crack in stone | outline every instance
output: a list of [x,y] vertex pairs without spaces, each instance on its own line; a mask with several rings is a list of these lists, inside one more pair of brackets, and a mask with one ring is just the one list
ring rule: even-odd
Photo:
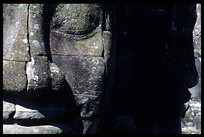
[[30,47],[29,36],[29,8],[30,4],[28,4],[27,13],[28,11],[27,20],[27,34],[28,48],[28,53],[30,57],[30,60],[26,62],[25,67],[25,71],[26,73],[25,72],[26,76],[26,91],[28,91],[28,82],[27,69],[26,67],[28,62],[31,61]]

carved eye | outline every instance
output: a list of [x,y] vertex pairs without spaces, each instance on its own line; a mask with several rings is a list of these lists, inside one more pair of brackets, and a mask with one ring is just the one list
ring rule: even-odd
[[70,34],[76,34],[80,35],[81,34],[85,34],[89,33],[98,27],[102,22],[102,8],[100,5],[96,4],[59,4],[54,15],[53,16],[51,24],[51,29],[53,30],[57,30]]

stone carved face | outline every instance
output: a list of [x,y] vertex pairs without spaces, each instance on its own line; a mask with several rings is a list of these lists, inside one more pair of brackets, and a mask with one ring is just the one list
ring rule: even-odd
[[[28,123],[33,120],[38,120],[33,126],[41,133],[46,127],[45,133],[50,129],[56,133],[81,132],[86,133],[92,133],[97,132],[101,121],[103,108],[101,105],[103,99],[102,96],[110,87],[104,87],[105,81],[110,82],[108,77],[113,75],[113,70],[109,71],[110,65],[113,61],[110,57],[114,51],[112,39],[111,14],[113,14],[111,7],[98,4],[3,4],[3,69],[4,113],[3,118],[5,122],[9,119],[20,121],[26,119]],[[63,118],[68,115],[74,115],[79,108],[79,114],[78,121],[83,121],[83,129],[76,131],[69,123],[70,119],[66,117],[66,123]],[[57,124],[47,127],[39,126],[38,121],[47,120],[58,119],[61,125]],[[24,126],[17,126],[18,133],[34,133],[32,128],[25,130]],[[4,134],[8,131],[15,133],[13,122],[8,125],[4,125]],[[77,124],[74,121],[75,129]]]

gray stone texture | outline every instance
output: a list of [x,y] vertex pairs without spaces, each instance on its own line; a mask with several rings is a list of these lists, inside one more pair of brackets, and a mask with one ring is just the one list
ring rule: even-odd
[[46,46],[44,40],[45,31],[43,27],[44,24],[43,19],[43,5],[45,4],[29,4],[29,24],[28,22],[29,38],[30,50],[31,56],[42,55],[46,55]]
[[65,83],[65,76],[61,69],[54,63],[50,63],[50,76],[51,80],[52,90],[55,91],[62,89]]
[[26,90],[26,80],[27,82],[26,73],[25,66],[26,66],[25,62],[8,61],[3,61],[3,89],[5,92],[9,92],[16,93],[14,94],[20,93]]
[[50,44],[51,53],[53,54],[62,55],[76,55],[80,56],[81,55],[102,56],[103,49],[102,38],[102,9],[101,5],[97,4],[59,4],[53,17],[51,23]]
[[27,93],[29,94],[33,92],[39,92],[35,94],[42,94],[44,90],[45,91],[50,88],[50,71],[48,61],[46,56],[34,56],[36,57],[31,57],[31,61],[26,64],[26,72],[28,81],[27,88]]
[[56,11],[53,17],[51,24],[52,29],[57,29],[63,32],[65,32],[69,34],[77,34],[77,35],[81,34],[85,34],[89,33],[95,29],[101,24],[102,24],[102,5],[98,4],[59,4],[56,9]]
[[64,72],[67,83],[68,82],[75,97],[77,105],[82,105],[82,109],[81,114],[82,117],[95,117],[99,115],[100,115],[101,107],[100,109],[103,86],[103,82],[104,70],[105,68],[103,58],[99,57],[69,56],[61,56],[53,55],[52,58],[54,63]]
[[90,33],[85,35],[79,35],[69,34],[62,32],[59,31],[61,30],[52,30],[50,34],[50,45],[51,53],[57,55],[85,55],[98,56],[102,56],[103,49],[102,38],[102,34],[101,27],[100,25],[97,29]]
[[[185,94],[189,87],[195,86],[198,82],[193,53],[193,48],[192,33],[195,20],[195,4],[75,4],[3,4],[3,134],[61,134],[65,133],[70,134],[78,133],[83,134],[105,133],[126,134],[142,133],[159,134],[181,134],[180,120],[181,114],[183,117],[183,107],[184,101],[189,101]],[[194,43],[200,43],[201,32],[199,30],[201,26],[199,24],[194,31],[195,39]],[[194,104],[195,111],[200,111],[200,104]],[[200,112],[193,114],[198,116],[195,120],[199,122]],[[197,58],[196,64],[200,63],[200,58]],[[115,45],[117,41],[117,52]],[[198,18],[200,21],[200,14]]]
[[194,48],[196,51],[200,51],[201,49],[201,4],[198,3],[196,6],[197,18],[193,31],[193,36]]
[[28,126],[14,125],[6,124],[4,125],[3,126],[3,134],[62,134],[69,133],[71,129],[70,125],[66,124],[53,124],[49,125],[33,126]]
[[13,115],[15,111],[15,98],[13,96],[7,95],[8,96],[3,96],[3,120],[4,120],[8,119],[12,117],[12,113]]
[[29,51],[29,47],[27,35],[28,35],[27,26],[28,8],[28,4],[3,4],[3,59],[9,60],[22,61],[28,61],[30,60]]

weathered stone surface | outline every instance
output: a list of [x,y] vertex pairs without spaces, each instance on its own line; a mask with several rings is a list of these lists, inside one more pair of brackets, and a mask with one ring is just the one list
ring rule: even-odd
[[52,63],[50,63],[50,79],[51,77],[52,90],[61,90],[59,89],[63,88],[65,80],[65,76],[62,71],[56,64]]
[[31,57],[31,62],[28,62],[26,65],[26,72],[28,81],[27,88],[28,93],[36,92],[36,94],[40,94],[43,93],[43,90],[46,91],[45,89],[47,89],[51,88],[50,83],[50,76],[49,78],[50,71],[48,61],[46,56],[34,56],[36,57]]
[[29,52],[29,48],[27,36],[28,35],[27,28],[28,7],[28,4],[3,4],[3,59],[21,61],[26,61],[30,60]]
[[71,97],[71,95],[66,92],[68,91],[64,92],[59,92],[56,94],[52,94],[46,95],[33,99],[28,98],[16,97],[16,102],[15,100],[16,108],[16,112],[14,116],[14,119],[33,119],[37,120],[46,119],[60,119],[66,116],[66,117],[70,116],[75,108],[74,101]]
[[196,7],[197,15],[197,19],[194,27],[193,34],[194,49],[196,50],[201,49],[201,4],[197,4]]
[[53,54],[62,55],[85,55],[102,56],[103,49],[102,38],[102,6],[98,4],[59,4],[53,17],[51,23],[50,44],[51,53]]
[[53,124],[49,125],[35,126],[29,126],[13,125],[8,125],[4,124],[3,127],[3,134],[62,134],[69,133],[71,129],[70,125],[68,124]]
[[51,54],[62,55],[85,55],[98,56],[102,56],[103,49],[102,36],[102,28],[100,24],[97,28],[90,33],[89,34],[79,35],[70,34],[63,32],[60,30],[51,30],[50,37],[50,44]]
[[189,107],[186,113],[184,118],[183,118],[181,122],[182,130],[182,134],[201,134],[201,118],[202,114],[201,109],[201,99],[198,98],[190,100],[187,104],[186,102],[186,106],[190,106]]
[[3,119],[5,120],[11,117],[11,113],[12,115],[15,111],[15,100],[14,96],[7,95],[5,96],[4,94],[3,99]]
[[3,61],[3,90],[7,92],[18,93],[22,92],[22,91],[26,90],[26,81],[27,81],[26,77],[25,62],[8,61]]
[[111,48],[113,48],[112,45],[112,33],[108,31],[103,31],[103,37],[104,51],[104,58],[105,62],[108,62],[108,59],[110,59],[111,52]]
[[201,98],[201,56],[199,52],[194,52],[195,55],[193,56],[197,57],[195,59],[195,64],[197,72],[198,72],[199,80],[198,84],[194,87],[190,88],[189,90],[191,93],[191,97],[194,98]]
[[51,23],[51,27],[60,31],[65,32],[69,34],[78,34],[76,35],[82,34],[89,33],[95,29],[101,24],[102,24],[102,5],[98,4],[59,4],[56,9],[56,11],[53,17],[53,19]]
[[31,56],[38,55],[46,55],[45,43],[43,39],[45,34],[43,26],[43,4],[30,4],[29,7],[29,22],[28,26],[29,30],[29,38],[30,50]]
[[[69,103],[74,104],[69,97],[73,94],[57,96],[61,91],[73,93],[78,107],[74,114],[81,118],[78,123],[82,125],[79,129],[79,133],[98,133],[101,122],[101,117],[104,116],[104,104],[112,105],[109,110],[108,116],[114,115],[110,126],[110,130],[115,133],[134,133],[133,122],[135,125],[135,133],[180,133],[180,112],[184,94],[187,88],[186,74],[189,74],[176,65],[189,65],[189,60],[194,63],[192,40],[192,31],[195,19],[195,13],[194,4],[136,4],[114,4],[113,8],[106,3],[107,8],[97,4],[59,4],[53,17],[53,20],[51,24],[51,34],[48,34],[50,27],[42,25],[45,20],[50,24],[51,14],[47,14],[49,11],[47,7],[53,8],[48,3],[46,7],[39,6],[34,7],[39,4],[31,4],[30,7],[24,8],[29,14],[24,17],[28,19],[24,26],[30,31],[26,38],[20,38],[26,44],[30,43],[32,47],[37,49],[25,49],[33,55],[44,55],[43,41],[48,48],[48,35],[50,35],[51,53],[53,56],[48,55],[60,68],[54,65],[50,64],[41,57],[32,56],[32,59],[24,69],[27,69],[28,81],[28,91],[32,88],[36,91],[38,86],[43,93],[47,90],[43,87],[49,87],[58,92],[52,92],[53,97],[50,97],[51,91],[40,98],[17,98],[15,103],[17,110],[13,119],[14,112],[12,100],[4,100],[5,108],[10,106],[9,111],[5,117],[4,123],[17,123],[28,127],[22,128],[17,125],[7,128],[3,132],[20,133],[46,133],[48,129],[53,133],[58,133],[58,130],[43,127],[32,130],[31,124],[38,125],[48,125],[43,122],[50,122],[49,127],[54,121],[70,119],[68,109],[75,108],[68,105]],[[9,16],[17,10],[11,10],[5,6],[4,9],[8,11],[8,19],[12,25],[7,25],[4,20],[3,27],[9,30],[8,35],[4,30],[4,39],[11,38],[18,39],[17,31],[24,31],[18,28],[19,23],[9,17]],[[117,44],[117,67],[111,103],[106,98],[110,96],[111,86],[111,77],[113,80],[112,53],[113,32],[117,32],[118,37]],[[15,58],[11,56],[7,58],[7,54],[14,53],[18,46],[9,45],[7,41],[7,47],[4,43],[4,56],[5,60],[16,60],[26,62],[25,56]],[[113,16],[112,11],[116,7],[117,15],[116,13],[117,24],[113,24],[110,21]],[[66,77],[64,85],[68,86],[61,90],[61,83],[64,79],[60,70],[61,68]],[[200,112],[191,114],[197,116],[195,121],[200,121]],[[194,105],[199,107],[194,107],[194,111],[200,111],[200,103]],[[113,26],[117,26],[117,31],[112,31]],[[116,116],[113,114],[125,114],[122,116]],[[135,117],[127,117],[128,114]],[[35,84],[46,84],[39,86]],[[4,18],[7,16],[4,11]],[[175,70],[171,70],[172,65]],[[38,81],[42,78],[42,83]],[[191,120],[188,124],[193,124]],[[45,29],[47,36],[44,35]],[[21,16],[16,13],[17,17]],[[11,39],[11,43],[15,40]],[[26,39],[28,36],[30,40]],[[14,82],[18,81],[16,78]]]
[[103,88],[103,82],[104,70],[105,68],[103,58],[99,57],[95,57],[73,56],[59,56],[53,55],[52,58],[54,63],[57,64],[64,73],[65,77],[71,88],[76,100],[77,105],[84,105],[83,112],[81,113],[83,117],[87,117],[99,115],[101,110],[99,107],[101,103],[101,100]]
[[81,109],[80,116],[83,117],[95,117],[102,116],[103,111],[102,108],[102,95],[101,93],[96,96],[92,95],[82,95],[78,94],[80,95],[75,94],[75,97],[78,104],[81,105],[81,104],[83,105]]

